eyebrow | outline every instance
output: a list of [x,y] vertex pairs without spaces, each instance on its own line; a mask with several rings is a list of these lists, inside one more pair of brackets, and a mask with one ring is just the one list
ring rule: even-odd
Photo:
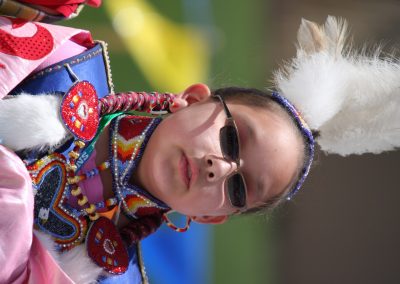
[[255,136],[255,131],[252,125],[246,122],[245,124],[248,136],[249,137],[253,140],[254,140]]
[[250,142],[255,139],[255,130],[251,124],[243,117],[239,115],[239,119],[238,120],[236,115],[233,117],[239,131],[239,139],[240,145],[244,145],[243,141],[243,137],[246,137],[245,142],[246,140],[246,145],[248,145],[250,139]]

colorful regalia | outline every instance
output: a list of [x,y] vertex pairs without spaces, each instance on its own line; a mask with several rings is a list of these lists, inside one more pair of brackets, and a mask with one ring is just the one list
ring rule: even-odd
[[[26,209],[34,206],[33,214],[26,210],[27,217],[19,221],[25,231],[24,235],[14,235],[12,243],[8,237],[2,240],[9,243],[9,250],[4,248],[8,263],[0,277],[0,281],[22,281],[26,279],[37,279],[42,283],[66,283],[92,281],[104,274],[96,265],[113,274],[130,273],[131,283],[144,283],[146,279],[138,245],[141,238],[154,231],[161,223],[161,215],[169,210],[168,206],[153,197],[144,190],[132,184],[130,178],[140,159],[149,137],[162,119],[146,116],[139,116],[122,112],[129,109],[146,110],[167,109],[174,96],[167,94],[130,93],[106,97],[113,89],[105,43],[94,42],[88,32],[75,29],[0,17],[0,53],[0,96],[6,103],[17,101],[21,93],[39,97],[47,94],[56,97],[61,106],[55,118],[62,119],[66,133],[65,137],[50,147],[31,147],[24,142],[15,149],[24,162],[34,186],[20,188]],[[135,244],[127,248],[112,221],[103,213],[117,207],[133,222],[137,222],[142,231],[134,236]],[[99,179],[99,172],[109,167],[112,173],[114,198],[92,201],[87,192],[92,190],[80,185],[86,180]],[[91,167],[86,166],[93,159],[95,143],[100,132],[110,124],[110,159],[102,164]],[[13,172],[23,178],[25,183],[28,179],[17,157],[1,145],[1,157],[4,164],[15,163],[21,173]],[[50,256],[48,247],[53,247],[42,233],[32,233],[32,220],[36,229],[51,237],[60,255]],[[3,146],[15,144],[8,137],[9,132],[5,125],[0,132]],[[13,244],[26,249],[20,258],[12,258]],[[2,212],[3,218],[9,218],[21,209],[5,206],[8,212]],[[141,224],[140,219],[149,216],[154,216],[155,225]],[[10,196],[1,188],[0,199],[10,204]],[[71,57],[68,53],[68,48],[71,44],[80,46]],[[27,267],[21,271],[15,268],[22,263],[27,263]],[[12,228],[8,234],[16,234],[21,228]],[[47,121],[32,128],[46,128]],[[39,262],[46,263],[46,271],[41,270]],[[12,172],[4,171],[4,175],[12,176]],[[23,129],[14,129],[12,134]],[[93,276],[89,272],[93,266]],[[80,268],[73,266],[74,261]],[[35,254],[40,256],[33,260]]]

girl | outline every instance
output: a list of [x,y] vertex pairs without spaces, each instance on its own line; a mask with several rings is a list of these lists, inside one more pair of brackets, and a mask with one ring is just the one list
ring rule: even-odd
[[[0,103],[2,151],[2,166],[10,165],[2,179],[2,227],[10,228],[7,237],[2,238],[2,263],[6,264],[1,277],[4,282],[38,279],[42,282],[67,281],[84,282],[96,280],[103,269],[110,273],[124,273],[129,265],[126,247],[130,247],[130,252],[137,279],[140,269],[136,243],[159,226],[167,211],[173,209],[188,216],[189,220],[215,224],[223,223],[232,214],[263,209],[266,205],[272,205],[298,189],[308,170],[312,155],[312,136],[288,102],[278,95],[270,96],[258,90],[234,88],[216,90],[212,97],[207,85],[195,84],[178,95],[133,93],[115,95],[96,101],[112,90],[103,45],[94,43],[87,32],[42,24],[18,21],[2,18],[3,41],[11,46],[22,39],[30,43],[28,49],[3,49],[3,95],[7,95]],[[36,233],[32,236],[32,219],[36,228],[55,239],[60,254],[56,263],[43,246],[52,243]],[[151,111],[165,109],[172,113],[164,119],[119,112],[128,109]],[[38,263],[37,259],[47,263],[45,272]],[[35,199],[30,195],[30,180],[33,184]],[[10,150],[16,151],[23,160],[23,164]],[[85,240],[87,252],[79,245]],[[20,116],[29,112],[29,119]],[[21,37],[25,31],[30,37]],[[20,206],[14,206],[16,197]],[[34,72],[26,78],[24,73]],[[29,57],[33,50],[35,59]],[[99,124],[99,112],[102,118]]]
[[[80,265],[87,273],[93,262],[112,273],[123,273],[127,267],[127,257],[111,219],[115,221],[127,245],[137,241],[155,229],[171,208],[201,223],[223,223],[229,215],[274,206],[284,199],[289,199],[297,192],[309,171],[314,149],[312,133],[291,103],[277,93],[270,95],[251,89],[230,88],[215,91],[212,97],[208,88],[201,84],[193,85],[180,94],[152,96],[134,93],[107,98],[99,104],[91,94],[101,89],[90,75],[79,69],[97,53],[89,39],[82,41],[82,33],[62,31],[58,34],[51,32],[52,27],[42,26],[49,30],[52,37],[57,38],[61,34],[73,43],[87,44],[89,50],[60,64],[51,66],[11,90],[19,96],[3,100],[0,106],[3,119],[11,119],[13,129],[23,129],[23,137],[16,137],[4,122],[0,134],[4,144],[15,150],[51,148],[50,153],[21,153],[29,172],[12,152],[2,147],[2,164],[12,166],[4,171],[6,177],[14,177],[2,185],[2,200],[8,210],[2,214],[2,224],[10,228],[11,237],[5,238],[4,261],[8,260],[2,277],[8,282],[36,277],[51,277],[41,281],[51,281],[60,277],[65,281],[71,281],[63,272],[70,269],[62,259],[63,269],[59,268],[46,253],[41,242],[26,236],[32,236],[30,223],[33,217],[38,228],[53,236],[63,252],[62,257],[73,255],[73,262],[85,256],[76,245],[85,239],[90,260]],[[288,67],[288,74],[276,73],[277,88],[290,97],[303,85],[317,90],[327,82],[322,80],[307,81],[317,75],[327,75],[314,70],[319,66],[332,66],[331,70],[342,62],[348,70],[361,71],[368,67],[370,72],[379,65],[396,80],[387,82],[387,93],[393,97],[399,66],[388,60],[365,61],[352,59],[342,54],[344,27],[333,19],[329,19],[325,31],[308,22],[303,23],[299,34],[309,37],[301,47],[292,67]],[[98,127],[96,112],[105,113],[110,109],[123,110],[140,105],[158,110],[167,106],[172,115],[162,120],[128,114],[105,116]],[[320,127],[347,108],[342,102],[332,110],[327,108],[320,115],[326,120],[318,122],[312,121],[313,126],[321,128],[321,134],[330,133],[330,128]],[[39,96],[21,95],[21,91],[32,93],[40,87],[40,92],[50,92],[43,83],[63,82],[64,86],[50,90],[64,93],[63,99],[55,95]],[[53,269],[53,274],[43,275],[34,259],[28,255],[44,251],[42,258],[51,263],[46,269]],[[36,188],[34,217],[30,212],[34,201],[28,192],[31,178]],[[18,114],[29,112],[38,121],[24,120],[17,126]],[[80,278],[84,273],[73,270],[69,275],[79,282],[90,280]],[[75,140],[72,150],[67,150],[69,160],[60,154],[71,144],[71,134]],[[49,78],[54,70],[61,70],[61,79]],[[320,57],[333,65],[311,64]],[[56,112],[45,113],[60,106],[63,123]],[[332,139],[334,143],[348,145],[343,139]],[[53,123],[51,129],[45,129],[43,121]],[[371,146],[357,147],[360,152],[370,150]],[[21,241],[15,230],[25,230]],[[94,197],[89,196],[92,187],[98,189]],[[33,71],[38,66],[25,62]],[[348,78],[340,77],[348,88]],[[97,182],[95,187],[90,182],[92,177]],[[17,217],[20,226],[12,225]],[[21,208],[15,206],[15,195]],[[117,218],[119,208],[124,214]],[[141,103],[131,103],[136,97]],[[304,106],[306,116],[311,111]],[[355,127],[350,123],[346,123],[347,127]],[[108,213],[108,218],[99,216]]]

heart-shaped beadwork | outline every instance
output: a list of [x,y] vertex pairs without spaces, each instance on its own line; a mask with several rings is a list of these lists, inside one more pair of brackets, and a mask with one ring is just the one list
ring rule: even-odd
[[104,217],[100,217],[90,227],[87,235],[86,244],[88,254],[94,262],[108,272],[114,274],[122,274],[127,270],[129,263],[129,259],[127,250],[117,229],[112,221]]
[[68,129],[72,132],[75,137],[84,141],[89,141],[94,137],[97,131],[99,123],[98,104],[98,98],[97,93],[93,85],[87,81],[79,81],[70,88],[64,96],[61,105],[61,116],[64,123]]
[[37,228],[51,235],[58,244],[65,247],[82,241],[87,227],[86,220],[82,217],[75,216],[63,207],[63,203],[65,194],[66,182],[66,160],[64,156],[60,154],[54,153],[39,160],[31,165],[27,166],[33,185],[35,191],[34,206],[34,223]]

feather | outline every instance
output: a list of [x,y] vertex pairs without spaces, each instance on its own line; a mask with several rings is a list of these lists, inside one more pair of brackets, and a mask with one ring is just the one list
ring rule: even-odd
[[400,65],[399,60],[389,56],[383,57],[379,48],[369,54],[352,51],[345,46],[347,25],[344,21],[329,16],[323,28],[309,21],[303,20],[299,29],[298,37],[299,43],[296,57],[286,66],[274,73],[274,80],[277,90],[292,101],[301,112],[311,128],[320,130],[320,137],[317,141],[323,151],[343,155],[381,152],[395,149],[400,146]]

